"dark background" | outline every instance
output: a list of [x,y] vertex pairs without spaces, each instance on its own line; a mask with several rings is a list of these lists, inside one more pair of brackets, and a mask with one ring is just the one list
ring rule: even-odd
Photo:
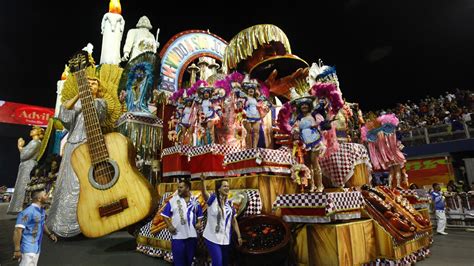
[[[275,24],[287,34],[291,44],[292,52],[310,63],[315,62],[320,58],[327,64],[336,66],[344,97],[350,102],[359,102],[364,111],[393,107],[397,103],[410,99],[416,100],[428,94],[434,96],[459,88],[472,88],[474,63],[474,0],[427,1],[379,1],[357,0],[335,1],[290,1],[278,2],[236,1],[204,2],[121,0],[122,14],[126,22],[122,47],[128,30],[134,27],[140,16],[147,15],[154,27],[152,33],[161,28],[159,39],[162,47],[174,34],[191,29],[207,29],[228,41],[241,30],[259,23]],[[19,1],[2,1],[0,9],[0,100],[11,101],[54,108],[56,84],[69,57],[90,42],[94,45],[94,58],[99,62],[102,38],[100,28],[102,16],[108,11],[109,0],[63,1],[54,5],[48,1],[23,0]],[[0,130],[0,156],[1,170],[0,184],[16,175],[18,156],[16,148],[16,138],[21,136],[28,142],[28,127],[10,126]]]

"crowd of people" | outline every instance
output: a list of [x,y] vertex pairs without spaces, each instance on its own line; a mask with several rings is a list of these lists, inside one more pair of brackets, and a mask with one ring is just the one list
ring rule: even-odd
[[[444,92],[446,93],[436,98],[428,95],[417,103],[413,101],[409,100],[405,103],[398,103],[395,108],[385,109],[374,112],[376,116],[388,113],[395,113],[400,120],[400,130],[405,131],[430,126],[435,126],[445,124],[451,125],[453,131],[456,130],[462,130],[464,121],[469,125],[473,125],[474,101],[474,92],[470,90],[465,90],[457,89],[453,92]],[[370,112],[366,114],[370,117]]]

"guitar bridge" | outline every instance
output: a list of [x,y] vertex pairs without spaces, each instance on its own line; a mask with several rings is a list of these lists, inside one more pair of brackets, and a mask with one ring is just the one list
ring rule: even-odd
[[122,198],[122,199],[107,205],[99,207],[99,211],[100,217],[107,217],[121,212],[130,206],[128,204],[127,198]]

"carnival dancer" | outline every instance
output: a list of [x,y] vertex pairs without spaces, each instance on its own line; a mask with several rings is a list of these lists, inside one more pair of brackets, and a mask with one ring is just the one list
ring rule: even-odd
[[245,98],[244,106],[245,118],[244,122],[244,126],[247,132],[247,137],[246,142],[247,148],[257,148],[259,140],[261,122],[268,112],[270,108],[266,105],[270,102],[262,94],[260,90],[260,85],[256,79],[249,79],[249,75],[246,75],[243,81],[241,87],[242,89],[239,93],[239,97]]
[[212,260],[212,265],[217,266],[224,266],[229,265],[230,241],[231,243],[232,227],[235,231],[237,236],[237,242],[239,246],[242,244],[242,240],[236,217],[236,212],[232,205],[232,201],[228,200],[229,188],[229,183],[225,180],[216,180],[215,185],[215,192],[210,195],[207,191],[205,183],[205,177],[201,175],[202,194],[208,206],[207,209],[207,221],[203,235],[207,247]]
[[197,88],[198,98],[196,99],[200,107],[199,109],[198,130],[198,138],[197,142],[198,146],[210,144],[215,143],[214,127],[216,122],[219,118],[218,114],[217,109],[214,105],[212,97],[213,95],[213,87],[206,86],[203,84]]
[[194,108],[194,102],[192,97],[187,95],[186,90],[184,88],[183,98],[183,102],[182,111],[179,118],[179,122],[177,126],[177,131],[180,144],[192,144],[192,137],[194,118],[193,112]]
[[[63,154],[63,159],[60,166],[55,188],[52,198],[53,200],[48,215],[47,221],[48,227],[61,237],[71,237],[77,235],[81,232],[79,226],[77,218],[77,207],[80,187],[78,179],[72,167],[71,158],[73,152],[75,148],[86,141],[86,137],[84,119],[84,115],[82,111],[82,107],[77,90],[77,85],[74,80],[67,80],[64,86],[76,86],[76,95],[62,103],[59,114],[59,118],[64,126],[69,132],[68,137]],[[86,71],[87,78],[92,95],[95,100],[95,107],[100,121],[105,120],[107,115],[107,103],[104,97],[104,89],[97,76],[93,67],[89,67]]]
[[25,142],[23,138],[19,138],[18,141],[17,146],[20,153],[20,162],[17,178],[15,185],[15,190],[11,201],[9,204],[7,211],[8,214],[17,214],[23,210],[23,205],[25,196],[25,192],[27,185],[30,180],[30,173],[37,164],[37,157],[41,147],[41,141],[44,136],[44,130],[38,126],[34,126],[30,132],[30,135],[32,139],[26,146],[24,146]]
[[401,142],[396,139],[396,129],[399,123],[398,118],[393,114],[386,114],[375,118],[369,118],[367,122],[361,129],[362,140],[367,143],[369,153],[372,164],[375,170],[389,170],[389,174],[388,187],[396,186],[394,187],[408,186],[408,177],[406,173],[403,169],[406,161],[404,155],[401,151]]
[[320,130],[327,130],[328,123],[321,114],[317,112],[317,110],[314,106],[315,97],[308,94],[307,92],[299,95],[293,87],[291,90],[291,103],[296,106],[296,116],[292,130],[293,139],[301,140],[307,153],[310,162],[311,178],[312,182],[310,191],[322,192],[324,188],[322,181],[322,177],[321,168],[319,164],[319,158],[323,156],[326,150],[326,146],[323,142],[323,138]]
[[169,200],[161,214],[163,216],[169,232],[172,234],[171,246],[173,257],[174,265],[179,266],[190,266],[192,265],[197,243],[197,230],[202,230],[202,220],[203,218],[202,209],[196,197],[190,193],[191,185],[190,181],[183,179],[178,183],[178,193]]

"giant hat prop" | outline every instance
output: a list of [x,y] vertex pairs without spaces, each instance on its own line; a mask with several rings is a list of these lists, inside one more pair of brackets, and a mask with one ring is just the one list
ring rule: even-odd
[[277,69],[277,78],[279,78],[290,75],[300,68],[305,68],[309,65],[300,58],[291,54],[291,49],[290,44],[286,35],[281,29],[274,25],[268,24],[259,24],[243,30],[233,37],[226,48],[224,60],[226,65],[229,70],[235,70],[245,73],[250,73],[251,78],[256,78],[262,81],[266,80],[273,71]]

